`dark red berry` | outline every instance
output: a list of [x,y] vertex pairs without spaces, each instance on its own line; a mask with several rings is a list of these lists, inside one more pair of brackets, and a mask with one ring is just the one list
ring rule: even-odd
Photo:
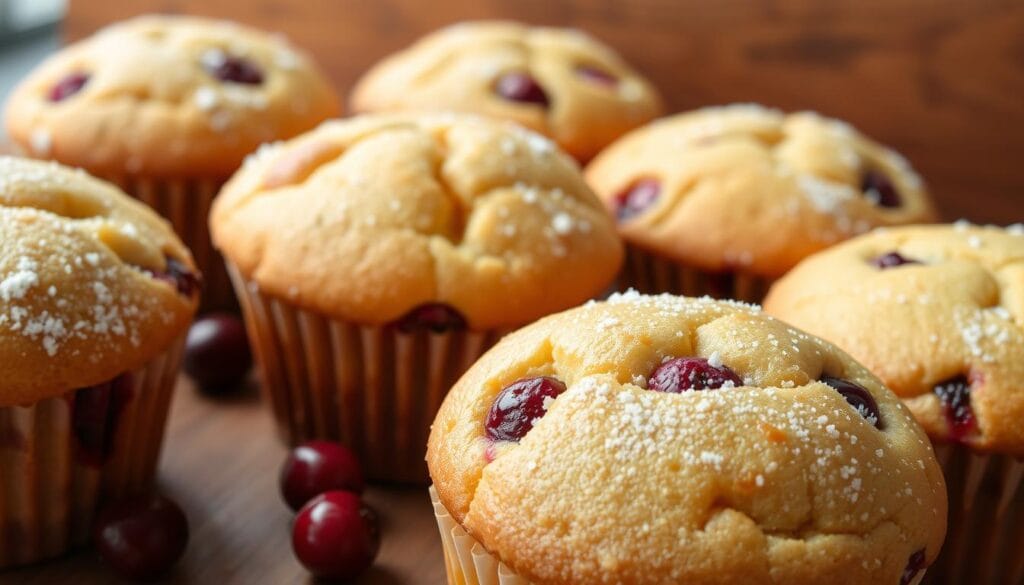
[[244,325],[238,317],[228,313],[211,313],[199,319],[193,324],[188,333],[183,364],[183,369],[195,382],[202,391],[213,394],[223,393],[238,387],[245,379],[252,364],[252,358]]
[[89,74],[82,72],[74,72],[65,76],[55,85],[50,90],[48,96],[49,101],[54,102],[59,102],[72,96],[77,93],[86,85],[90,78]]
[[380,547],[380,535],[376,515],[371,509],[362,504],[358,495],[345,491],[331,491],[322,494],[311,500],[300,510],[293,523],[292,542],[295,555],[307,570],[319,578],[344,581],[354,579],[372,565]]
[[424,329],[439,333],[462,330],[468,326],[464,317],[455,309],[445,304],[439,303],[428,303],[412,309],[396,322],[400,332],[409,333]]
[[876,267],[882,269],[886,269],[900,266],[908,264],[921,264],[920,261],[906,257],[895,251],[878,256],[870,262]]
[[861,189],[865,196],[880,207],[891,208],[899,207],[901,204],[901,199],[895,187],[887,175],[875,170],[868,170],[862,175]]
[[535,422],[546,414],[548,403],[558,397],[566,388],[564,383],[552,377],[536,377],[518,380],[507,386],[500,392],[492,404],[486,422],[486,430],[489,437],[494,440],[518,442],[531,430]]
[[909,585],[925,566],[926,559],[924,549],[917,550],[909,557],[908,562],[901,576],[900,585]]
[[312,440],[304,443],[292,450],[285,462],[280,475],[280,486],[282,495],[289,506],[296,511],[316,496],[329,491],[340,490],[361,493],[364,488],[364,478],[357,458],[351,450],[335,442],[319,440]]
[[229,55],[219,50],[213,50],[203,55],[203,63],[208,73],[217,79],[226,82],[251,85],[257,85],[263,83],[263,72],[257,65],[250,61],[241,57]]
[[158,280],[166,282],[172,286],[180,294],[190,298],[197,294],[201,286],[202,281],[201,277],[186,266],[183,262],[171,257],[166,257],[165,260],[166,265],[163,271],[156,271],[148,269],[143,269],[148,273]]
[[503,75],[496,81],[495,92],[502,97],[511,101],[534,104],[546,107],[549,105],[549,99],[542,86],[530,75],[524,72],[511,72]]
[[883,429],[883,424],[877,403],[871,394],[863,387],[850,381],[823,375],[820,380],[834,389],[869,422],[879,429]]
[[72,397],[72,418],[71,423],[75,439],[77,459],[89,465],[100,467],[108,461],[113,452],[122,412],[133,398],[133,379],[131,374],[125,373],[108,382],[77,390]]
[[710,364],[707,359],[694,357],[682,357],[666,361],[656,368],[648,381],[648,390],[671,393],[680,393],[690,390],[700,390],[742,386],[743,382],[732,370],[723,365],[715,366]]
[[597,84],[611,87],[617,85],[618,81],[617,77],[606,71],[595,67],[584,65],[576,67],[576,72],[580,77]]
[[942,405],[950,430],[951,437],[955,440],[960,440],[971,434],[975,429],[976,421],[971,404],[971,394],[972,388],[969,380],[963,374],[936,384],[933,389],[934,393],[938,396]]
[[626,189],[615,196],[616,214],[619,221],[627,220],[643,212],[657,201],[660,195],[660,181],[650,178],[645,178],[635,182]]
[[106,507],[97,518],[93,535],[94,546],[104,561],[120,574],[134,580],[151,580],[163,574],[179,560],[186,548],[189,532],[187,520],[181,509],[172,501],[162,496],[152,495],[115,503]]

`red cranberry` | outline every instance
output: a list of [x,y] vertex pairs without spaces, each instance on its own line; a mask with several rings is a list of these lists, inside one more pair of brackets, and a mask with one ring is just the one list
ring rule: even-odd
[[511,72],[503,75],[496,81],[495,90],[499,96],[512,101],[535,104],[545,107],[549,106],[549,99],[542,86],[530,75],[524,72]]
[[671,393],[680,393],[690,390],[718,389],[724,386],[729,387],[742,386],[743,382],[732,370],[725,366],[712,366],[707,359],[691,357],[680,357],[664,362],[653,371],[648,382],[648,390]]
[[283,497],[290,507],[297,511],[310,500],[319,495],[328,491],[339,490],[361,493],[364,488],[363,475],[357,458],[351,450],[335,442],[319,440],[313,440],[304,443],[292,450],[285,462],[280,475],[280,486]]
[[657,201],[660,195],[660,181],[650,178],[645,178],[637,181],[615,196],[616,214],[619,221],[627,220],[643,212]]
[[175,288],[179,294],[191,298],[198,292],[201,287],[202,280],[200,276],[188,268],[183,262],[171,257],[166,257],[165,261],[166,265],[163,271],[144,270],[158,280],[166,282]]
[[106,463],[112,454],[122,412],[133,397],[133,384],[131,374],[125,373],[108,382],[77,390],[73,395],[71,422],[74,435],[78,459],[86,464],[98,467]]
[[925,549],[921,549],[911,554],[900,580],[900,585],[909,585],[925,566],[926,559],[925,557]]
[[185,371],[196,383],[202,391],[214,394],[222,393],[237,387],[245,378],[252,364],[252,358],[244,326],[240,319],[230,313],[213,313],[205,316],[194,323],[188,332],[183,367]]
[[616,86],[619,80],[613,75],[605,70],[590,66],[584,65],[576,67],[576,73],[581,77],[589,81],[600,85],[609,86]]
[[132,499],[110,505],[101,512],[94,527],[93,539],[95,547],[104,561],[120,574],[134,580],[152,580],[165,572],[179,560],[185,550],[189,534],[187,520],[181,509],[172,501],[162,496],[155,495]]
[[59,102],[77,93],[86,85],[90,78],[89,74],[82,72],[74,72],[65,76],[55,85],[50,90],[48,96],[49,101],[54,102]]
[[880,269],[886,269],[900,266],[908,264],[921,264],[920,261],[906,257],[895,251],[894,251],[878,256],[871,261],[873,265]]
[[344,491],[328,491],[309,501],[299,512],[294,521],[292,536],[293,550],[299,561],[316,577],[334,580],[352,580],[366,570],[373,562],[379,550],[380,536],[376,515],[372,510],[361,503],[358,495]]
[[936,384],[933,389],[934,393],[938,396],[942,404],[950,429],[951,435],[954,440],[960,440],[968,436],[975,429],[976,421],[971,404],[971,385],[966,376],[960,375]]
[[494,440],[518,442],[531,430],[535,422],[546,414],[549,401],[558,397],[566,388],[564,383],[552,377],[537,377],[518,380],[503,389],[492,403],[486,422],[487,435]]
[[879,429],[884,428],[877,403],[871,394],[863,387],[850,381],[823,375],[820,380],[840,393],[850,405],[854,407],[863,417]]
[[229,55],[219,50],[213,50],[206,53],[203,57],[203,63],[208,73],[218,80],[233,83],[252,85],[257,85],[263,83],[263,72],[258,66],[249,60],[236,56]]
[[861,190],[867,197],[881,207],[890,208],[900,207],[901,203],[901,199],[895,187],[889,178],[884,174],[875,170],[867,170],[862,177]]
[[420,330],[427,329],[436,333],[443,333],[449,331],[456,331],[465,329],[467,325],[465,318],[455,309],[445,304],[439,303],[431,303],[422,305],[411,310],[397,321],[398,329],[404,333],[410,333]]

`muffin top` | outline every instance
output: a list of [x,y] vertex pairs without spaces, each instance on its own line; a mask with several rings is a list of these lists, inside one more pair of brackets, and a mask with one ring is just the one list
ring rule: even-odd
[[197,305],[199,278],[190,254],[167,224],[148,208],[120,192],[113,186],[61,165],[0,156],[0,326],[0,362],[4,371],[0,379],[0,407],[26,404],[106,381],[123,372],[138,368],[163,351],[187,329]]
[[658,116],[664,107],[657,91],[610,48],[577,30],[527,26],[511,22],[465,22],[436,31],[405,50],[383,60],[366,74],[352,91],[351,106],[357,112],[397,110],[458,110],[509,119],[548,136],[579,160],[587,160],[622,134]]
[[420,308],[442,306],[475,330],[519,324],[587,300],[611,281],[621,262],[621,244],[603,207],[585,183],[575,163],[547,139],[510,123],[463,115],[372,115],[325,123],[316,130],[287,143],[263,149],[224,187],[211,212],[211,231],[215,243],[242,274],[266,292],[329,316],[376,326],[416,314]]
[[440,499],[456,520],[515,571],[539,584],[600,583],[719,583],[724,584],[899,583],[905,569],[922,568],[936,556],[945,533],[945,485],[927,438],[898,399],[864,368],[833,346],[738,303],[668,296],[642,296],[632,292],[551,316],[504,338],[469,370],[448,395],[434,423],[426,457]]
[[920,179],[900,155],[867,139],[845,123],[808,112],[789,114],[755,105],[743,104],[703,109],[666,118],[634,131],[612,145],[587,167],[587,179],[619,221],[619,231],[627,242],[710,272],[740,270],[769,278],[779,277],[807,255],[877,226],[932,221],[936,216]]
[[68,47],[46,60],[16,88],[7,105],[5,122],[10,137],[33,156],[52,159],[105,175],[227,177],[240,165],[244,157],[266,141],[292,137],[337,114],[340,102],[327,80],[307,56],[279,37],[229,22],[177,16],[144,16],[109,26],[93,36]]
[[935,441],[960,441],[980,450],[1024,455],[1024,359],[1024,225],[1005,229],[958,224],[938,226],[916,226],[878,230],[808,258],[773,287],[764,303],[768,312],[830,340],[854,355],[900,396]]

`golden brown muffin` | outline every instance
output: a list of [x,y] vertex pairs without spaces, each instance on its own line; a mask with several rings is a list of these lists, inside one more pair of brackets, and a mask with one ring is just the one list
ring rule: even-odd
[[618,219],[620,232],[628,245],[679,264],[712,273],[734,272],[771,280],[784,274],[805,256],[874,227],[935,220],[936,215],[922,182],[900,155],[864,137],[847,124],[809,112],[789,114],[755,105],[733,105],[704,109],[663,119],[630,133],[605,150],[586,169],[587,180]]
[[579,160],[586,161],[620,135],[662,114],[663,106],[658,91],[607,46],[577,30],[527,26],[512,22],[482,22],[463,22],[432,33],[406,49],[383,60],[362,77],[352,92],[351,105],[355,112],[406,110],[456,110],[509,119],[548,136]]
[[520,324],[579,303],[599,293],[613,277],[621,261],[621,247],[611,223],[572,160],[547,139],[511,124],[466,115],[371,115],[327,124],[289,143],[264,149],[228,183],[215,203],[210,222],[215,243],[245,279],[253,281],[260,290],[334,318],[370,325],[387,324],[423,304],[442,303],[457,310],[474,330]]
[[4,373],[0,382],[0,407],[28,404],[108,380],[125,371],[133,370],[154,358],[187,330],[198,301],[198,277],[189,253],[165,223],[143,205],[125,196],[111,185],[60,165],[0,156],[0,303],[0,362]]
[[490,552],[517,574],[539,585],[585,583],[811,584],[915,583],[938,551],[945,530],[946,496],[941,474],[927,439],[901,402],[865,369],[835,347],[770,318],[748,305],[665,295],[653,297],[630,293],[548,317],[503,339],[471,369],[452,390],[435,420],[426,458],[441,501],[452,517]]
[[179,16],[144,16],[112,25],[50,57],[16,88],[6,107],[5,121],[10,138],[35,157],[53,159],[103,176],[137,175],[171,177],[222,176],[231,174],[247,155],[264,142],[294,136],[339,113],[339,100],[325,77],[307,56],[278,37],[230,22]]

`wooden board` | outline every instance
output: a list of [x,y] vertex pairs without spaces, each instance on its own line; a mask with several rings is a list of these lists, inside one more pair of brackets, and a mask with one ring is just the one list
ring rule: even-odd
[[[190,381],[181,379],[175,395],[160,474],[159,487],[182,506],[190,521],[191,537],[184,559],[163,582],[197,584],[290,584],[314,582],[292,556],[290,541],[291,512],[278,494],[278,472],[287,452],[276,434],[269,410],[264,408],[253,385],[235,399],[211,400],[195,392]],[[365,499],[381,514],[382,550],[374,567],[357,583],[438,585],[446,581],[439,536],[426,488],[371,487]],[[90,550],[63,559],[34,567],[0,573],[0,584],[36,585],[47,584],[101,585],[118,582]]]

